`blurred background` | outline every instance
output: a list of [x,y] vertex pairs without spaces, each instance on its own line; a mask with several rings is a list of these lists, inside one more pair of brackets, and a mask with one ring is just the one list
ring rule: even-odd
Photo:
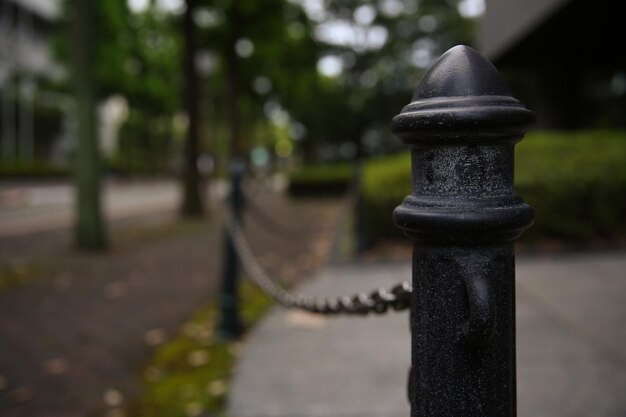
[[[408,188],[407,158],[383,158],[404,149],[389,132],[389,120],[407,103],[423,72],[443,51],[460,42],[477,47],[503,72],[515,95],[538,115],[537,129],[520,148],[518,189],[542,214],[530,235],[580,241],[598,238],[618,238],[625,226],[622,220],[624,171],[622,140],[626,102],[623,43],[617,16],[608,8],[591,8],[583,1],[549,1],[533,7],[513,1],[488,4],[483,0],[445,1],[321,1],[212,2],[196,0],[188,5],[182,0],[92,2],[82,17],[69,1],[2,1],[0,64],[1,106],[1,174],[4,182],[23,179],[64,180],[81,175],[93,183],[99,175],[107,181],[184,177],[180,207],[187,215],[202,213],[207,181],[227,177],[230,158],[244,158],[256,177],[282,174],[294,194],[345,188],[352,176],[351,161],[377,159],[364,165],[359,188],[362,194],[365,235],[359,245],[368,246],[396,231],[382,205],[393,207]],[[2,196],[3,206],[18,204],[26,193],[7,189]],[[85,29],[72,27],[72,19],[90,22]],[[86,143],[83,158],[78,144]],[[564,202],[586,200],[584,205]],[[87,107],[93,114],[79,113]],[[87,91],[87,98],[75,92]]]
[[[626,44],[618,2],[597,6],[586,0],[375,0],[0,0],[0,415],[196,415],[223,412],[228,392],[230,369],[238,355],[238,343],[214,340],[213,323],[218,315],[213,300],[219,289],[222,258],[221,203],[229,192],[233,161],[245,162],[246,224],[254,250],[263,266],[288,286],[297,285],[329,262],[408,261],[412,245],[391,222],[391,212],[411,190],[409,151],[390,133],[390,121],[408,102],[425,71],[445,50],[457,44],[472,45],[496,65],[518,99],[537,114],[537,126],[516,148],[516,190],[536,211],[536,223],[522,238],[518,249],[527,254],[623,253],[626,229]],[[241,313],[252,323],[270,303],[252,289],[245,289],[250,311]],[[616,309],[611,317],[624,318],[624,308]],[[614,354],[622,366],[625,358],[623,350]],[[624,295],[620,280],[611,291]],[[610,329],[619,341],[624,330]]]

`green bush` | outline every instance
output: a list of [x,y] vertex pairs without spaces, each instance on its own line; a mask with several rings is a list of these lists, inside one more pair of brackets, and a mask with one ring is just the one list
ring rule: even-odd
[[626,132],[585,131],[581,132],[538,132],[530,135],[516,147],[516,190],[536,211],[536,223],[526,232],[526,239],[549,238],[577,241],[599,238],[613,238],[626,234],[626,148]]
[[41,160],[36,160],[28,163],[21,163],[17,162],[0,164],[0,178],[5,179],[38,179],[61,178],[67,177],[69,174],[69,169],[67,168],[57,166],[49,162]]
[[398,238],[402,237],[401,231],[392,223],[392,212],[411,191],[411,161],[409,151],[401,154],[368,161],[365,166],[361,185],[361,190],[364,203],[364,214],[367,240],[372,243],[381,238]]
[[[536,222],[524,235],[524,240],[555,239],[574,242],[599,238],[608,239],[626,235],[626,141],[626,132],[590,131],[575,132],[538,132],[529,134],[516,148],[516,190],[536,211]],[[391,212],[411,190],[410,171],[410,157],[408,152],[396,156],[371,161],[366,165],[362,187],[366,210],[367,235],[371,242],[384,238],[394,238],[402,236],[391,221]]]
[[312,166],[306,166],[290,174],[289,179],[288,191],[290,195],[298,196],[313,195],[330,195],[343,194],[348,190],[352,176],[352,166],[348,163],[333,164]]

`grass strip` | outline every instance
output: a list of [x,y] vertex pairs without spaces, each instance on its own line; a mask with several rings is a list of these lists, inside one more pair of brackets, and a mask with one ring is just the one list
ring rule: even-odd
[[[137,417],[174,417],[223,416],[230,384],[233,366],[241,350],[241,342],[226,342],[219,339],[215,333],[215,325],[218,315],[218,304],[214,302],[196,313],[190,321],[183,325],[178,335],[158,348],[141,375],[145,395],[129,408],[127,415]],[[240,284],[241,316],[248,329],[254,325],[272,305],[272,301],[260,290],[247,280]]]

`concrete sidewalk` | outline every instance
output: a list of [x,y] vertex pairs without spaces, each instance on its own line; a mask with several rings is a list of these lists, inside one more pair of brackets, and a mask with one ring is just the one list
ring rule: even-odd
[[[524,257],[518,260],[517,274],[518,376],[518,416],[523,417],[623,417],[626,413],[626,262],[626,252],[562,255],[550,258]],[[406,397],[406,381],[410,358],[410,342],[407,313],[389,314],[383,317],[351,318],[324,318],[276,308],[249,337],[236,372],[230,397],[229,416],[236,417],[406,417],[410,415]],[[325,295],[349,294],[395,283],[410,277],[410,264],[331,265],[307,285],[299,289],[306,294]]]

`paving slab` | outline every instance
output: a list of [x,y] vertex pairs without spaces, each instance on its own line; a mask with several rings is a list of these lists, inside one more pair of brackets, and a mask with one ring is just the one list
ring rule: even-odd
[[522,259],[518,264],[517,307],[518,343],[518,408],[520,416],[588,417],[592,416],[615,417],[626,415],[626,251],[600,254],[573,254],[556,258]]
[[[238,417],[295,416],[351,416],[355,415],[406,416],[408,411],[406,400],[406,377],[410,356],[410,345],[408,315],[404,312],[375,317],[329,318],[276,308],[251,335],[237,369],[231,399],[230,415]],[[410,272],[409,265],[393,265],[360,267],[348,266],[327,267],[324,272],[300,290],[308,295],[349,295],[360,289],[367,290],[381,286],[386,287],[406,278]]]
[[[549,257],[524,257],[518,259],[517,276],[518,374],[518,416],[523,417],[624,417],[626,410],[626,252],[562,255]],[[249,337],[236,370],[229,402],[229,415],[233,417],[405,417],[410,415],[406,397],[406,381],[410,358],[410,340],[407,313],[388,314],[383,317],[349,318],[327,318],[276,308]],[[310,295],[338,295],[387,286],[410,277],[410,263],[331,265],[297,291]]]

